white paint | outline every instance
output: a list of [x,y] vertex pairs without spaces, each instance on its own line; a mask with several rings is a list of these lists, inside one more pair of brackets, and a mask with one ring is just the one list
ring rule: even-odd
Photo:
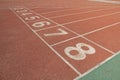
[[64,30],[60,28],[56,30],[60,31],[57,33],[53,33],[45,34],[43,35],[47,37],[50,36],[56,36],[65,35],[69,33]]
[[38,16],[29,16],[31,17],[26,17],[25,20],[33,20],[41,18]]
[[[96,52],[95,48],[94,48],[91,46],[87,44],[83,43],[78,43],[77,42],[76,47],[74,47],[70,46],[64,49],[65,54],[69,57],[74,60],[84,60],[86,58],[86,54],[94,54]],[[74,55],[75,54],[71,54],[71,51],[77,51],[78,53]],[[85,50],[81,47],[87,47],[88,49],[89,50]]]
[[107,3],[118,4],[120,4],[120,1],[108,0],[88,0],[90,1],[94,1]]
[[50,25],[51,23],[48,21],[42,21],[40,22],[36,22],[32,24],[32,26],[38,28]]

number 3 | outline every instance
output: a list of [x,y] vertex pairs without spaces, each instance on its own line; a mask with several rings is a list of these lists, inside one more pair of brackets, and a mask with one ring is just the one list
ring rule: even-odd
[[[73,47],[71,46],[64,49],[65,54],[72,59],[77,60],[82,60],[86,58],[86,54],[94,54],[96,51],[93,47],[87,44],[83,43],[78,43],[77,42],[76,47]],[[77,51],[78,53],[74,55],[74,54],[71,53],[71,51]],[[83,49],[83,47],[87,47],[88,49],[87,50]]]

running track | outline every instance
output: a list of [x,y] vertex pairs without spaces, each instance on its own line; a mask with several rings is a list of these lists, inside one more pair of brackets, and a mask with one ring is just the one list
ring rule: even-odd
[[[3,80],[59,80],[76,80],[80,79],[96,69],[97,68],[104,64],[115,56],[119,54],[120,50],[120,38],[118,37],[120,33],[120,6],[113,4],[94,2],[83,1],[83,3],[91,4],[95,3],[100,6],[87,6],[85,5],[81,7],[75,8],[62,7],[50,8],[32,7],[24,5],[20,6],[14,6],[12,5],[7,8],[1,9],[1,16],[0,14],[1,20],[1,38],[0,42],[1,46],[0,67],[0,78]],[[81,53],[77,53],[81,51]],[[80,58],[78,57],[83,56]]]

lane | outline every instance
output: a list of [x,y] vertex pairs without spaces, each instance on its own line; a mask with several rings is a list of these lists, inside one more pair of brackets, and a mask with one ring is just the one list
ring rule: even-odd
[[63,17],[55,18],[53,18],[51,19],[58,23],[60,24],[67,23],[74,21],[80,20],[88,18],[95,17],[107,14],[116,13],[114,12],[119,12],[119,10],[120,8],[115,8],[113,9],[103,10],[91,12],[90,13],[86,13],[74,15],[70,16],[72,15]]
[[89,20],[81,21],[69,24],[63,25],[66,27],[76,32],[77,32],[77,33],[82,35],[83,34],[87,34],[87,33],[97,29],[112,25],[113,24],[119,22],[120,22],[120,13],[118,13],[108,16],[106,16],[98,18],[91,19]]
[[92,40],[96,42],[109,49],[115,52],[118,52],[120,49],[120,44],[119,46],[120,42],[119,37],[118,37],[120,33],[120,26],[119,28],[120,24],[118,24],[116,25],[111,27],[104,30],[99,31],[85,36]]
[[[50,18],[60,17],[61,15],[61,17],[66,15],[66,16],[71,14],[72,15],[73,14],[85,12],[99,9],[102,9],[104,7],[90,7],[92,6],[89,7],[85,8],[87,7],[79,9],[74,9],[68,10],[70,9],[66,10],[57,12],[46,14],[41,14],[44,16]],[[105,6],[105,8],[106,8],[106,7]]]

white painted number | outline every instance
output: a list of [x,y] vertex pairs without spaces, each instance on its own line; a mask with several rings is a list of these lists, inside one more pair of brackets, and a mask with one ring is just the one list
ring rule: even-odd
[[38,28],[43,27],[47,25],[50,25],[51,23],[47,21],[40,21],[42,22],[37,22],[32,25],[34,27]]
[[52,36],[65,35],[69,33],[64,30],[59,28],[58,31],[61,31],[58,33],[54,33],[44,34],[44,36],[49,37],[47,36]]
[[[94,54],[96,51],[93,47],[87,44],[83,43],[79,43],[75,45],[77,46],[76,47],[72,47],[72,46],[65,48],[64,52],[65,52],[66,55],[72,59],[77,60],[82,60],[86,58],[86,54]],[[77,54],[70,53],[73,51],[77,51]],[[83,47],[86,47],[88,49],[83,49]]]

